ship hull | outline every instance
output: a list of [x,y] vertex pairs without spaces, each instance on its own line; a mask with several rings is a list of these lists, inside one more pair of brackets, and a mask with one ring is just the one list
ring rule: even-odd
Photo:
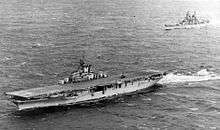
[[165,26],[165,30],[179,29],[185,29],[196,28],[200,28],[208,25],[208,23],[202,23],[202,24],[188,25],[167,25]]
[[149,88],[159,81],[159,79],[155,79],[157,80],[148,80],[138,81],[130,83],[125,84],[124,82],[120,87],[106,88],[105,91],[99,91],[91,93],[88,89],[88,91],[84,91],[80,94],[78,96],[68,97],[64,96],[58,97],[53,97],[39,100],[35,100],[19,102],[14,101],[19,110],[25,110],[30,109],[47,107],[58,106],[73,105],[85,103],[96,102],[98,101],[116,97],[132,93],[144,90]]

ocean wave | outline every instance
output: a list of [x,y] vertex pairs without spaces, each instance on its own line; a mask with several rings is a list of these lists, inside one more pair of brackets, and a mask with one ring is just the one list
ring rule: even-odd
[[34,44],[33,43],[32,48],[35,48],[43,46],[42,44],[38,43]]
[[44,74],[42,73],[34,72],[31,74],[38,76],[44,76]]
[[153,94],[157,95],[161,95],[159,96],[166,95],[167,95],[167,93],[158,92]]
[[187,108],[193,111],[195,111],[199,110],[199,108]]
[[208,102],[212,104],[216,104],[218,102],[211,100],[207,100]]
[[12,57],[5,57],[1,59],[0,60],[0,61],[4,62],[8,61],[12,59]]
[[134,107],[138,105],[136,104],[130,103],[126,103],[127,106],[130,107]]
[[169,93],[169,95],[172,95],[178,97],[186,98],[190,98],[192,96],[184,94],[173,93]]
[[220,108],[213,106],[212,106],[208,108],[204,111],[209,112],[220,112]]
[[11,58],[7,58],[0,60],[0,63],[1,61],[3,66],[12,67],[18,67],[23,66],[28,62],[23,61],[25,62],[20,62],[15,59]]
[[153,99],[149,98],[144,98],[141,100],[146,101],[151,101]]

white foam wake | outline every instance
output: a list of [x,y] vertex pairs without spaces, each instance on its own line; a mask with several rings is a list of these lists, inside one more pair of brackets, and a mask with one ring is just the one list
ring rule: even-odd
[[220,79],[220,75],[218,75],[213,72],[207,70],[207,69],[203,69],[194,74],[189,75],[179,74],[170,73],[165,76],[157,83],[162,84],[177,83],[190,82],[195,82],[202,81],[211,80],[215,80]]

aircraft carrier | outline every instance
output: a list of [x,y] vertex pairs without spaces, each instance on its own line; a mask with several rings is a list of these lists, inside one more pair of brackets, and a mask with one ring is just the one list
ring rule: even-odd
[[24,90],[9,92],[4,93],[9,97],[9,100],[13,102],[18,108],[20,110],[39,108],[55,106],[71,105],[84,103],[93,102],[110,98],[113,98],[121,95],[143,90],[150,87],[159,81],[163,77],[162,73],[150,71],[150,72],[143,71],[126,73],[121,75],[109,76],[105,73],[101,72],[96,73],[91,70],[91,65],[84,63],[81,59],[79,67],[76,71],[72,72],[71,75],[63,80],[59,80],[58,84],[50,86],[35,88]]

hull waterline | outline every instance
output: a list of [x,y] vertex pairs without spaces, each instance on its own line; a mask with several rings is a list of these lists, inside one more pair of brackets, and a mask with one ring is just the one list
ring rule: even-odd
[[165,26],[165,30],[169,30],[178,29],[185,29],[198,28],[204,27],[208,25],[208,23],[205,23],[203,24],[189,25],[181,25],[177,26],[173,25],[169,25]]

